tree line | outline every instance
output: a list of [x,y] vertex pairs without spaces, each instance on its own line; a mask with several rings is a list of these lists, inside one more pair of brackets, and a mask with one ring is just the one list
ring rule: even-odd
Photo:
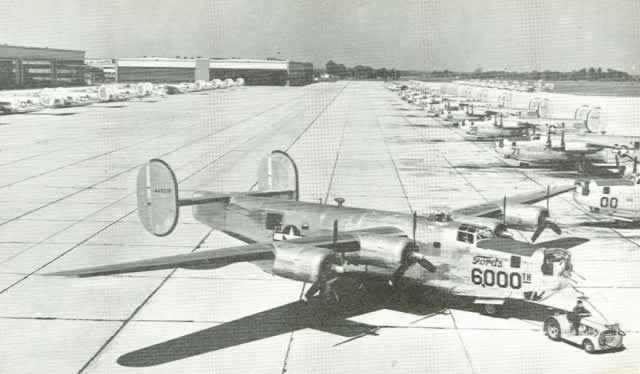
[[339,64],[331,60],[326,63],[326,68],[325,72],[333,77],[344,79],[398,79],[400,76],[400,71],[393,69],[381,68],[377,69],[364,65],[357,65],[353,67],[348,67],[343,64]]
[[485,71],[478,69],[472,72],[457,72],[448,70],[424,72],[402,72],[411,75],[419,75],[425,78],[436,78],[441,79],[445,78],[468,79],[492,79],[515,80],[547,80],[551,81],[574,80],[586,80],[595,81],[599,80],[612,81],[623,81],[632,80],[635,78],[626,72],[608,68],[604,69],[600,67],[586,67],[579,70],[574,70],[569,72],[553,71],[549,70],[541,71],[520,72],[500,71]]

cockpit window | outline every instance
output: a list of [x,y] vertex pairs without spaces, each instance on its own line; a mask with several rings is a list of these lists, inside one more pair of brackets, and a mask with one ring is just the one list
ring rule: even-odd
[[466,243],[473,244],[474,242],[474,238],[472,234],[464,232],[458,232],[457,239],[458,241]]
[[477,235],[478,239],[478,240],[493,239],[495,238],[495,234],[494,233],[491,229],[485,228],[479,231]]

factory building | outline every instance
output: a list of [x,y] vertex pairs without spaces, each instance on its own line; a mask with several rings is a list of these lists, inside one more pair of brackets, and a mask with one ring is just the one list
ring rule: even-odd
[[116,71],[115,75],[118,82],[144,82],[165,83],[218,79],[223,80],[229,78],[234,79],[242,77],[247,85],[287,85],[296,86],[310,84],[313,80],[313,65],[309,63],[304,63],[292,61],[268,59],[264,60],[250,59],[243,59],[169,58],[143,57],[145,58],[119,58],[115,60]]
[[47,48],[41,48],[5,45],[0,45],[0,89],[74,85],[83,85],[86,68],[84,64],[85,51]]

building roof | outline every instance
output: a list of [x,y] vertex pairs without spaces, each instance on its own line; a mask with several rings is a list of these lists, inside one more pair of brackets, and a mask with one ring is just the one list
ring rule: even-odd
[[156,67],[179,68],[195,68],[196,61],[209,60],[209,69],[249,69],[272,70],[287,70],[289,65],[289,60],[247,59],[240,59],[236,58],[226,59],[194,58],[177,58],[155,57],[142,57],[140,58],[120,58],[116,59],[116,64],[120,67]]

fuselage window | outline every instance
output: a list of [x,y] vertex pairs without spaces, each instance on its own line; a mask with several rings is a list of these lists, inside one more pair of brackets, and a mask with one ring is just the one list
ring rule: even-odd
[[474,243],[474,239],[473,234],[464,232],[459,232],[457,238],[458,241],[467,243],[472,244]]
[[603,187],[603,194],[609,194],[610,192],[610,187],[606,186],[608,187]]
[[283,218],[282,214],[274,213],[267,213],[266,217],[266,221],[265,223],[266,229],[270,230],[274,230],[275,228],[281,224]]

